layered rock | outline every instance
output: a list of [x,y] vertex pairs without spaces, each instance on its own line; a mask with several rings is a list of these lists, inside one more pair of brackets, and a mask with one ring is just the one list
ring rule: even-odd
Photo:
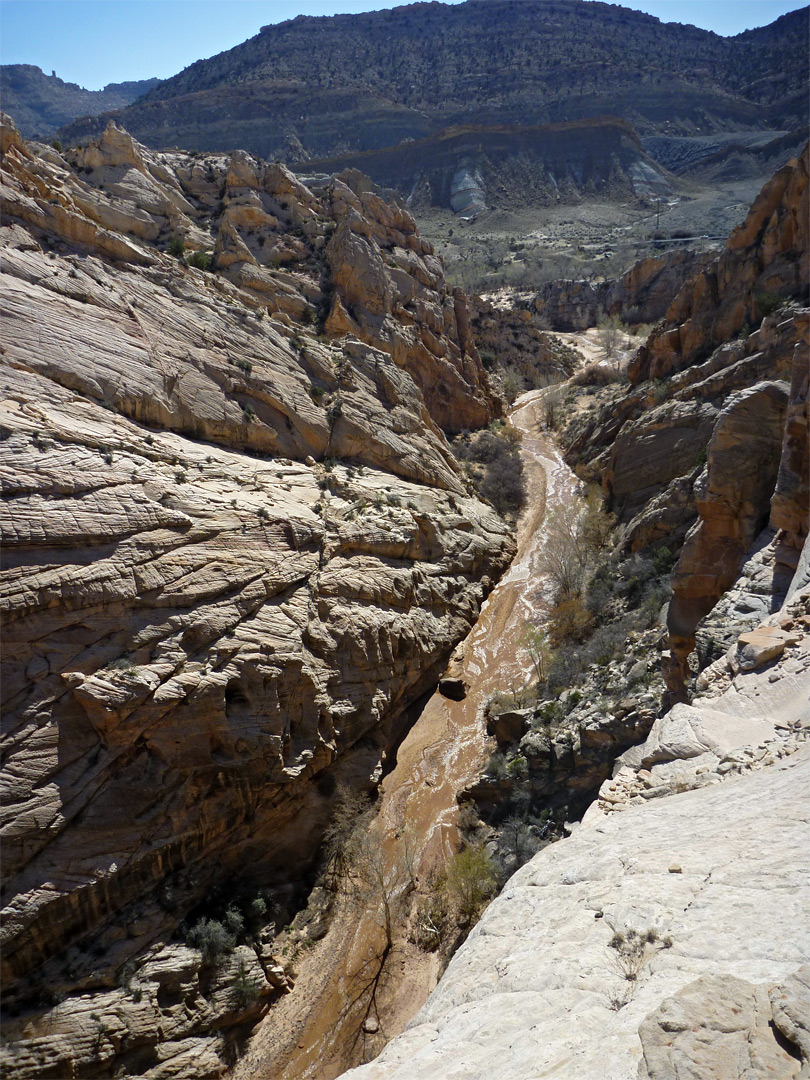
[[[589,10],[562,0],[534,0],[517,6],[507,0],[491,0],[485,5],[431,7],[404,5],[394,9],[325,18],[302,17],[269,26],[234,48],[188,66],[121,114],[124,125],[151,146],[179,145],[204,150],[244,147],[269,159],[285,155],[290,160],[399,146],[437,134],[452,125],[554,124],[563,121],[614,125],[620,116],[643,131],[678,135],[806,126],[806,103],[798,90],[806,73],[806,21],[799,9],[769,25],[731,38],[609,6]],[[561,170],[571,176],[610,170],[610,159],[597,144],[587,155],[571,154]],[[63,133],[63,142],[98,134],[105,120],[81,119]],[[662,79],[661,58],[666,55],[667,77]]]
[[[665,544],[680,555],[673,577],[673,600],[669,609],[670,651],[664,662],[671,700],[685,700],[697,634],[703,665],[720,654],[732,637],[781,605],[807,534],[807,433],[808,310],[801,306],[807,283],[808,220],[807,205],[808,148],[801,157],[778,172],[754,203],[745,223],[733,233],[723,254],[684,285],[660,325],[630,363],[630,388],[604,391],[604,406],[572,425],[566,434],[573,456],[589,458],[600,471],[609,501],[624,522],[624,544],[632,552]],[[751,560],[741,598],[730,597],[704,632],[699,625],[734,582],[744,560]],[[752,593],[761,599],[752,605],[744,597]]]
[[688,279],[715,257],[713,252],[692,251],[681,248],[662,255],[642,259],[615,281],[592,282],[586,279],[553,281],[546,283],[532,301],[533,308],[555,330],[576,331],[597,325],[605,317],[618,316],[631,323],[656,323],[666,315],[673,298]]
[[[7,124],[3,129],[3,538],[6,918],[3,979],[8,1005],[22,1016],[11,1024],[8,1076],[95,1075],[121,1067],[149,1077],[220,1075],[235,1043],[286,984],[271,949],[241,945],[225,968],[169,941],[180,923],[216,885],[265,887],[287,914],[330,814],[337,782],[370,787],[401,734],[409,706],[437,680],[514,548],[507,527],[489,507],[468,495],[442,431],[485,423],[499,409],[471,340],[464,297],[450,288],[407,214],[337,181],[315,194],[284,170],[237,153],[228,159],[149,153],[116,127],[67,160],[49,148],[25,144]],[[139,994],[114,989],[125,965]],[[189,252],[188,265],[160,249],[170,241]],[[259,995],[248,1005],[238,991],[241,978]]]
[[631,383],[668,376],[706,358],[717,347],[758,325],[776,299],[790,297],[806,299],[810,268],[810,210],[807,195],[810,154],[806,145],[802,155],[788,163],[766,184],[752,206],[744,223],[733,231],[721,256],[682,288],[666,313],[666,324],[653,333],[628,370]]
[[491,300],[477,295],[470,298],[471,328],[485,367],[513,373],[521,387],[533,387],[566,378],[575,370],[579,357],[576,351],[563,343],[557,336],[545,332],[539,318],[530,309],[508,307],[496,304]]

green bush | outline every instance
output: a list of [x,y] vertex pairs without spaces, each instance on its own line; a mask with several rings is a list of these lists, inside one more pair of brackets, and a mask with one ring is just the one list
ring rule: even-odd
[[259,986],[255,979],[250,975],[245,966],[244,961],[240,960],[230,986],[230,996],[231,1002],[235,1009],[241,1012],[249,1010],[259,998]]
[[227,953],[232,952],[236,944],[236,938],[222,923],[214,919],[201,918],[188,932],[186,940],[189,945],[200,950],[206,963],[214,963]]
[[483,844],[476,844],[465,848],[454,857],[449,864],[446,873],[446,887],[448,894],[462,922],[469,925],[477,919],[486,903],[497,891],[497,875],[494,865]]
[[782,298],[776,293],[771,291],[766,291],[756,295],[756,304],[759,317],[763,318],[771,314],[780,307],[783,302]]
[[176,258],[180,258],[183,256],[185,248],[184,242],[181,236],[175,235],[170,240],[166,249],[168,254]]
[[188,255],[187,260],[188,265],[203,271],[211,271],[213,268],[213,258],[211,252],[199,251],[194,251]]

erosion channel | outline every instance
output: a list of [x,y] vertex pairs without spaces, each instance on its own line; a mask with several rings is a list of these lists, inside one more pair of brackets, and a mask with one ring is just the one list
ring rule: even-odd
[[373,1057],[419,1010],[442,973],[438,953],[421,950],[412,940],[412,919],[399,918],[388,928],[389,904],[405,891],[414,894],[404,908],[416,912],[419,897],[459,847],[457,795],[477,780],[494,745],[485,730],[484,707],[494,692],[526,683],[532,664],[522,645],[527,626],[541,624],[550,596],[541,568],[544,533],[541,525],[547,509],[577,498],[579,484],[543,425],[543,389],[519,396],[510,412],[511,423],[522,433],[521,450],[527,484],[527,501],[517,525],[517,553],[511,567],[487,599],[476,625],[454,654],[454,682],[467,691],[460,701],[434,691],[398,751],[395,765],[382,782],[369,855],[380,889],[371,890],[371,902],[361,911],[355,895],[340,895],[327,934],[305,949],[291,942],[288,948],[296,950],[298,971],[294,991],[271,1010],[232,1075],[235,1080],[305,1080],[331,1080],[353,1065]]

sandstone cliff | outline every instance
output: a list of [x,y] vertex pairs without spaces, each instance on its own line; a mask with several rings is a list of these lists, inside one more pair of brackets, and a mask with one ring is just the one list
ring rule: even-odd
[[629,323],[656,323],[666,315],[673,297],[683,284],[714,257],[713,253],[680,249],[641,260],[617,280],[593,283],[587,280],[564,280],[548,282],[533,299],[532,307],[554,330],[575,331],[594,326],[607,316],[620,316]]
[[[604,391],[602,406],[574,420],[566,433],[571,455],[599,473],[610,502],[625,524],[624,545],[632,552],[665,544],[678,556],[668,617],[670,648],[665,671],[672,700],[683,700],[694,669],[690,656],[701,633],[700,663],[704,665],[722,653],[733,635],[781,604],[807,535],[807,389],[809,348],[807,299],[810,241],[808,221],[808,150],[777,173],[755,201],[744,224],[734,231],[723,253],[681,288],[663,320],[629,365],[630,387]],[[747,561],[745,593],[757,601],[728,599],[715,629],[701,630],[701,621],[737,579],[741,563]]]
[[500,411],[470,336],[466,298],[446,285],[441,266],[409,217],[351,176],[309,191],[284,169],[238,153],[222,158],[150,153],[117,127],[70,157],[22,140],[9,122],[3,122],[2,402],[5,868],[4,987],[8,1007],[6,1076],[191,1076],[220,1076],[236,1043],[289,981],[272,948],[272,924],[219,965],[171,936],[214,895],[261,896],[288,920],[341,781],[370,787],[408,722],[408,708],[432,686],[514,549],[504,521],[466,491],[443,432],[483,425]]

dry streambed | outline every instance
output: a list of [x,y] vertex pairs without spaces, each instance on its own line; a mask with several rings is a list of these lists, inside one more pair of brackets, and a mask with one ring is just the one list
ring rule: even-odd
[[[511,421],[522,434],[521,451],[527,478],[528,501],[518,524],[518,552],[508,572],[491,593],[472,632],[457,650],[454,674],[467,685],[467,694],[460,702],[434,693],[398,750],[396,764],[382,783],[379,811],[373,829],[382,859],[381,876],[395,882],[406,859],[419,894],[459,847],[457,795],[479,777],[492,747],[485,731],[484,708],[492,693],[526,683],[532,666],[522,644],[527,626],[540,622],[550,598],[541,569],[544,534],[540,527],[547,508],[575,499],[579,485],[542,426],[544,390],[523,394],[511,409]],[[233,1075],[234,1080],[331,1080],[348,1067],[374,1056],[416,1013],[438,981],[440,966],[436,954],[419,949],[409,938],[405,922],[394,927],[393,947],[387,949],[380,909],[360,911],[350,897],[342,897],[325,938],[300,952],[295,991],[272,1009]]]

